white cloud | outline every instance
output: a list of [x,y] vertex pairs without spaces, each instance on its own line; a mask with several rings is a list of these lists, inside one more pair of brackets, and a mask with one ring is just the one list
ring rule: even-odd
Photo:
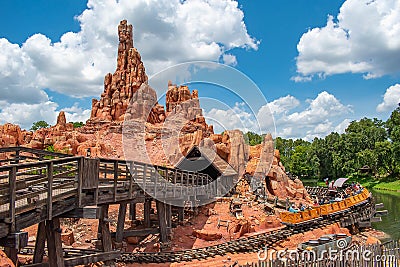
[[77,103],[76,103],[72,106],[73,107],[61,109],[65,112],[65,114],[67,122],[85,122],[89,119],[91,114],[91,110],[89,109],[83,109],[79,107]]
[[297,46],[298,51],[297,64],[297,68],[298,76],[291,78],[296,81],[300,81],[309,80],[312,76],[317,75],[322,76],[343,73],[363,73],[365,79],[375,78],[387,74],[391,74],[400,72],[400,66],[398,63],[400,60],[400,2],[396,0],[382,0],[378,1],[362,0],[348,0],[344,2],[336,19],[328,15],[327,25],[321,28],[314,28],[310,30],[302,36]]
[[[190,0],[186,1],[172,0],[121,0],[117,1],[105,0],[88,0],[87,9],[76,18],[80,24],[80,32],[67,32],[57,41],[39,33],[28,38],[21,46],[11,43],[5,38],[0,39],[0,100],[10,105],[1,110],[1,120],[28,125],[32,120],[33,113],[24,120],[19,114],[3,117],[17,104],[34,104],[27,108],[35,114],[47,108],[50,99],[43,89],[48,88],[53,91],[75,97],[99,96],[103,89],[104,74],[115,71],[118,42],[117,27],[121,20],[126,19],[134,28],[134,44],[140,52],[149,76],[171,65],[192,60],[209,60],[217,62],[222,59],[226,64],[235,65],[237,61],[235,56],[226,52],[235,48],[258,49],[258,42],[248,34],[244,20],[244,14],[235,0]],[[71,120],[83,120],[88,114],[86,110],[86,114],[71,113]],[[35,105],[42,102],[42,107]],[[46,116],[42,119],[51,119]]]
[[393,110],[399,105],[400,101],[400,84],[395,84],[397,85],[390,86],[386,91],[383,97],[383,102],[379,104],[376,108],[377,112],[385,112]]
[[[244,15],[237,2],[232,0],[192,0],[186,1],[172,0],[139,0],[135,1],[127,0],[114,1],[106,0],[88,0],[88,7],[77,19],[80,23],[81,29],[78,33],[66,32],[57,43],[42,34],[36,34],[28,38],[21,47],[10,43],[4,39],[0,39],[0,47],[3,53],[0,59],[0,84],[12,84],[20,91],[27,86],[23,81],[18,81],[22,74],[29,76],[30,86],[36,88],[49,88],[55,91],[77,97],[88,96],[97,96],[101,93],[104,75],[109,72],[113,72],[115,68],[118,41],[117,28],[120,20],[125,19],[134,26],[134,41],[144,61],[148,74],[152,74],[174,64],[194,60],[208,60],[217,61],[222,57],[225,63],[232,65],[236,64],[236,56],[224,52],[234,48],[244,48],[257,49],[259,43],[249,35],[243,20]],[[9,83],[8,77],[13,80]]]
[[244,103],[235,103],[235,107],[226,110],[222,109],[213,108],[209,111],[204,112],[207,123],[214,125],[214,130],[217,134],[226,130],[238,129],[244,132],[250,131],[261,132],[258,130],[257,120],[254,115],[250,111],[246,110]]
[[236,56],[229,54],[223,54],[222,59],[223,63],[228,65],[235,66],[237,65],[237,61]]
[[340,134],[344,133],[347,127],[350,125],[351,121],[350,119],[344,119],[343,121],[334,128],[334,132],[336,132]]
[[[36,104],[16,103],[9,104],[7,103],[1,103],[0,114],[0,124],[5,124],[3,123],[10,122],[20,125],[24,129],[30,129],[33,123],[37,121],[43,120],[53,126],[56,122],[57,117],[60,111],[58,108],[58,104],[54,102],[50,101],[45,102]],[[65,111],[67,122],[78,122],[80,121],[85,122],[90,116],[90,110],[84,110],[80,108],[76,104],[71,107],[63,109],[61,110]]]
[[342,118],[353,111],[351,107],[344,105],[333,95],[324,91],[318,94],[316,98],[307,100],[308,106],[299,111],[293,112],[292,109],[299,109],[301,102],[293,96],[289,95],[275,100],[263,106],[258,110],[257,114],[253,114],[244,108],[246,105],[236,103],[235,107],[231,109],[212,109],[208,112],[205,112],[207,121],[212,124],[217,125],[215,128],[219,130],[221,126],[228,129],[239,129],[245,132],[247,131],[260,132],[274,132],[276,127],[276,135],[286,138],[302,138],[310,141],[316,137],[323,137],[334,131],[335,132],[343,133],[351,120]]

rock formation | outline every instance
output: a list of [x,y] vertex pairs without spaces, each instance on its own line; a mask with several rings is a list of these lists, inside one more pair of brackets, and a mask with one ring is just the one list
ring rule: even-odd
[[190,91],[187,85],[177,85],[169,81],[166,96],[166,108],[157,102],[157,94],[148,84],[148,80],[140,54],[133,45],[133,36],[132,27],[124,19],[118,26],[119,43],[118,47],[117,66],[114,74],[108,73],[104,80],[104,90],[99,100],[93,99],[91,117],[83,127],[74,129],[73,123],[67,123],[64,111],[59,113],[56,125],[33,132],[21,130],[19,126],[8,124],[0,126],[0,146],[16,146],[21,145],[39,149],[44,149],[52,145],[56,151],[77,155],[86,156],[89,150],[92,157],[120,158],[127,157],[127,148],[122,140],[124,129],[129,128],[127,132],[132,141],[129,146],[133,153],[131,159],[161,165],[174,165],[194,145],[204,144],[211,147],[237,171],[241,177],[246,171],[260,179],[268,178],[270,192],[281,197],[287,196],[301,198],[307,196],[303,186],[299,180],[291,181],[285,173],[285,169],[280,160],[278,151],[274,151],[274,143],[270,134],[266,136],[263,144],[250,148],[245,142],[242,131],[236,130],[226,131],[222,134],[214,134],[212,125],[207,125],[201,109],[197,90]]
[[256,178],[266,182],[266,186],[268,193],[283,199],[287,197],[293,198],[311,200],[302,183],[299,179],[291,180],[286,173],[285,168],[280,160],[280,155],[279,150],[274,149],[274,143],[271,135],[267,134],[264,139],[262,144],[250,147],[250,153],[249,162],[246,167],[246,172]]
[[[101,95],[100,100],[93,99],[92,104],[91,121],[123,121],[128,107],[133,99],[134,105],[129,113],[133,115],[139,112],[136,117],[141,118],[146,116],[145,120],[150,116],[150,123],[156,123],[161,122],[165,116],[161,106],[156,107],[157,114],[150,114],[157,101],[157,97],[155,91],[147,85],[148,80],[141,57],[137,49],[133,47],[133,40],[132,25],[128,24],[126,20],[122,20],[118,27],[119,44],[118,48],[117,67],[114,74],[109,73],[105,76],[104,83],[104,91]],[[141,92],[137,93],[140,88]]]

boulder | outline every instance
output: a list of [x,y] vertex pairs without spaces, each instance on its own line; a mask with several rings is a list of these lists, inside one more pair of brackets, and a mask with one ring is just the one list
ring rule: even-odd
[[194,236],[201,239],[208,241],[213,241],[218,240],[222,238],[222,234],[220,233],[215,232],[211,231],[203,230],[194,230],[192,234]]

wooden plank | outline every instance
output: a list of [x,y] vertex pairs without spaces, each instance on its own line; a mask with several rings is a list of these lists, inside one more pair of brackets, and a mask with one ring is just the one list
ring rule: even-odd
[[111,252],[98,253],[87,255],[71,258],[66,259],[65,262],[65,267],[71,267],[81,265],[87,265],[92,263],[108,261],[112,261],[121,256],[121,252],[119,251],[109,251]]
[[47,220],[51,220],[52,218],[52,208],[53,198],[52,194],[53,190],[53,162],[51,162],[47,164],[47,176],[48,180],[47,187]]
[[125,202],[121,203],[119,208],[117,225],[116,232],[116,242],[121,243],[123,239],[124,226],[126,213],[127,204],[128,203]]
[[78,206],[81,207],[82,207],[82,199],[83,179],[83,167],[84,161],[82,157],[78,162],[78,186],[77,190],[78,198]]
[[114,202],[118,201],[117,200],[117,191],[118,175],[118,163],[119,162],[115,161],[113,167],[114,168],[113,173],[114,185],[113,183],[114,189],[113,194],[114,198]]
[[64,267],[64,261],[62,248],[61,235],[60,221],[59,218],[54,218],[51,220],[47,220],[46,222],[45,229],[46,227],[47,244],[49,263],[50,266]]
[[40,263],[43,261],[43,257],[45,252],[45,247],[46,235],[45,222],[43,221],[39,223],[37,233],[35,244],[35,247],[33,259],[33,263]]
[[9,213],[9,217],[11,221],[11,230],[12,232],[15,231],[15,215],[16,215],[15,211],[16,207],[15,208],[16,200],[16,168],[14,165],[9,171],[9,195],[10,199],[9,200],[10,208]]
[[94,219],[98,219],[100,218],[101,208],[99,207],[85,207],[81,208],[76,208],[68,212],[63,214],[61,217],[64,218],[79,218]]
[[83,161],[83,173],[82,171],[83,178],[82,185],[82,189],[95,189],[98,187],[99,171],[100,160],[96,159],[84,158]]

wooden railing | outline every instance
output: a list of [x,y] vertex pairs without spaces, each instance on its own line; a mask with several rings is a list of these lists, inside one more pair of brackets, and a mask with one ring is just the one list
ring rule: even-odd
[[11,228],[15,228],[15,218],[21,214],[46,207],[46,219],[52,219],[54,211],[52,207],[53,203],[69,197],[73,197],[77,196],[78,182],[81,157],[70,157],[68,158],[42,161],[33,163],[15,164],[0,167],[0,219],[6,223],[11,224]]

